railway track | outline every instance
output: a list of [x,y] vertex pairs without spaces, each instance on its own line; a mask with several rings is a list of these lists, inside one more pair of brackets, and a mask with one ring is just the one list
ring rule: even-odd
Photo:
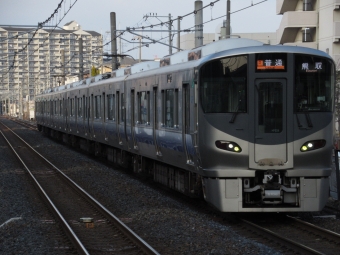
[[243,226],[241,226],[254,234],[268,238],[274,242],[278,243],[283,247],[282,249],[289,253],[296,254],[335,254],[339,251],[340,245],[340,234],[319,227],[304,221],[294,218],[290,216],[278,217],[269,214],[264,216],[248,218],[239,218]]
[[0,131],[13,151],[26,169],[38,190],[41,195],[55,216],[55,219],[62,225],[64,230],[74,246],[78,254],[159,254],[154,249],[138,236],[103,206],[52,164],[44,158],[9,128],[0,122]]
[[37,127],[35,123],[30,121],[27,121],[11,117],[6,117],[9,119],[14,122],[19,124],[31,130],[37,130]]
[[333,216],[339,219],[340,217],[340,210],[336,208],[329,206],[325,206],[325,209],[324,207],[323,212],[329,214],[327,215],[331,214],[335,215]]

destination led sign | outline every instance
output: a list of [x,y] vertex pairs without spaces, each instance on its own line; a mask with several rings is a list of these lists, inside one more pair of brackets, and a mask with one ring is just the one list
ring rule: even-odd
[[257,60],[257,70],[285,70],[285,67],[282,59],[266,59],[262,60]]
[[305,62],[301,64],[301,71],[308,72],[317,72],[323,70],[323,67],[322,62],[317,62],[311,63]]
[[287,68],[286,66],[287,60],[287,54],[283,53],[257,53],[256,56],[255,62],[256,68],[256,72],[285,72]]

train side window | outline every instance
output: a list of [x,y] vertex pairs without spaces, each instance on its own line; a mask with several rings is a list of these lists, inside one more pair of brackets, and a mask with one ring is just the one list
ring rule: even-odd
[[170,89],[168,90],[162,90],[162,118],[164,127],[173,128],[178,126],[178,115],[177,111],[178,107],[178,90]]
[[56,115],[59,115],[59,99],[56,99],[55,104]]
[[85,96],[83,96],[82,101],[82,109],[81,116],[84,117],[85,117],[85,108],[86,110],[85,103]]
[[53,111],[56,116],[57,114],[57,100],[54,100],[53,102],[53,106],[54,110]]
[[145,124],[150,123],[150,93],[145,91],[143,92],[139,92],[138,95],[138,120],[140,124]]
[[95,96],[91,95],[91,99],[89,101],[89,110],[88,117],[89,119],[93,119],[94,115],[94,97]]
[[69,98],[69,104],[70,112],[70,116],[73,116],[73,110],[74,112],[73,105],[73,99],[71,98]]
[[78,116],[77,112],[78,114],[78,99],[76,96],[74,100],[73,98],[74,104],[74,116],[77,117]]
[[108,96],[107,94],[107,99],[108,115],[108,120],[114,120],[115,106],[115,95],[113,94],[109,94]]
[[101,105],[102,115],[101,117],[105,122],[106,118],[106,109],[105,102],[106,104],[105,100],[106,101],[105,93],[103,93],[101,98],[102,100],[101,99],[102,103]]
[[71,116],[74,116],[75,114],[75,100],[73,97],[71,100]]
[[93,116],[97,119],[99,119],[101,115],[101,96],[95,96],[95,101],[94,105],[95,109],[94,110],[95,116]]
[[82,109],[83,105],[82,102],[82,98],[78,98],[78,117],[82,117]]
[[120,116],[121,114],[121,122],[124,122],[125,121],[125,117],[124,110],[125,110],[124,103],[125,102],[124,97],[124,93],[121,93],[120,108],[121,112]]
[[120,123],[120,93],[121,92],[117,91],[117,97],[116,95],[117,101],[117,115],[116,120],[117,118],[118,123]]
[[84,111],[85,109],[85,114],[84,115],[87,120],[89,116],[89,97],[86,97],[85,100],[85,107]]

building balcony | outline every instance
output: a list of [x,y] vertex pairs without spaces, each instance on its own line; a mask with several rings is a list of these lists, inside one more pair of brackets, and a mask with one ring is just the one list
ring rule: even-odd
[[295,11],[293,12],[285,12],[282,18],[280,26],[278,30],[277,31],[277,42],[280,44],[295,42],[297,36],[299,32],[301,32],[302,28],[316,28],[318,24],[318,13],[314,11]]
[[336,70],[338,70],[340,66],[340,54],[333,54],[332,57],[333,55],[333,59],[336,65]]
[[291,11],[295,11],[296,9],[297,4],[299,0],[276,0],[276,14],[284,14],[286,12]]
[[334,22],[333,25],[333,42],[340,42],[340,22]]

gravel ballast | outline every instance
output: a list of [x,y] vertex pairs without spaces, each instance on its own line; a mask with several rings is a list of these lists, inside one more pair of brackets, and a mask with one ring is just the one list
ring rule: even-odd
[[[26,141],[100,202],[161,254],[281,254],[280,252],[254,241],[238,235],[233,228],[213,220],[205,214],[195,211],[185,204],[174,199],[162,192],[125,173],[120,169],[115,169],[99,162],[83,154],[50,139],[37,132],[21,128],[16,132],[27,137]],[[21,217],[22,219],[13,221],[0,228],[0,254],[53,254],[50,250],[46,253],[47,249],[53,249],[53,237],[44,236],[46,226],[40,227],[42,221],[49,215],[47,209],[43,214],[40,199],[34,191],[23,173],[23,168],[15,162],[6,144],[0,139],[0,204],[1,208],[0,225],[12,218]],[[44,249],[34,250],[37,243],[38,239]],[[25,249],[33,252],[16,252]],[[64,254],[65,251],[58,250],[58,254]],[[15,234],[11,234],[11,229],[15,229]]]

